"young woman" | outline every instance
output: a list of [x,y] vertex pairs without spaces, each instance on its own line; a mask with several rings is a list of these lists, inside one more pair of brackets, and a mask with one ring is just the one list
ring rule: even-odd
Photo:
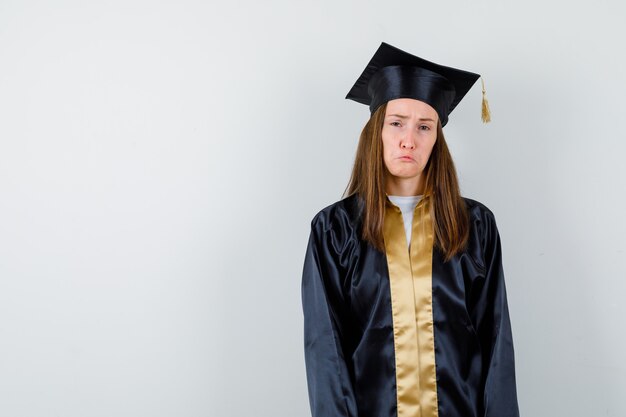
[[501,417],[518,416],[513,345],[505,288],[500,240],[493,213],[479,202],[461,196],[454,166],[442,130],[451,112],[480,75],[432,63],[383,43],[346,97],[370,106],[371,116],[362,132],[346,197],[320,211],[313,219],[303,270],[302,291],[306,369],[311,410],[314,417]]

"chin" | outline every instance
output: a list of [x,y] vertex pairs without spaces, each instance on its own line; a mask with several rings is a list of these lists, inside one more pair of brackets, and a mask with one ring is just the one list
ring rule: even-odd
[[390,171],[391,175],[395,177],[406,179],[414,178],[420,175],[420,171],[416,170],[410,170],[412,171],[406,170],[399,170],[395,171]]

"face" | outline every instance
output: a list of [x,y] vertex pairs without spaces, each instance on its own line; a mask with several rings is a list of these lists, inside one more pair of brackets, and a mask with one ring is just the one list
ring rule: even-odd
[[408,185],[417,190],[421,185],[421,175],[429,159],[436,140],[438,115],[434,108],[419,100],[402,98],[389,101],[387,105],[382,133],[383,151],[383,157],[386,168],[391,176],[391,183],[403,183],[403,189]]

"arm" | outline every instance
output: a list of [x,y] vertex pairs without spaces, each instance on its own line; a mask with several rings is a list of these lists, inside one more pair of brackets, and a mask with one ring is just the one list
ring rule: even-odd
[[484,280],[477,290],[475,302],[475,322],[478,326],[477,330],[483,353],[483,371],[485,388],[483,401],[485,417],[518,417],[519,413],[516,392],[514,349],[507,300],[502,262],[501,243],[494,216],[488,211],[483,214],[484,223],[483,248],[485,273]]
[[312,417],[356,417],[356,405],[342,346],[342,310],[343,298],[341,288],[340,269],[333,259],[335,254],[332,244],[326,240],[329,233],[315,227],[313,222],[305,258],[302,281],[302,301],[304,317],[304,340],[307,381]]

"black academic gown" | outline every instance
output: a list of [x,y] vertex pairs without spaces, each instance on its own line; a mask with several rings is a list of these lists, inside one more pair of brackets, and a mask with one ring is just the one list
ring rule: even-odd
[[[410,371],[412,364],[403,363],[407,348],[400,342],[405,330],[393,325],[402,313],[393,309],[387,255],[360,239],[362,227],[360,200],[355,194],[322,209],[313,219],[303,270],[302,285],[305,357],[309,399],[313,417],[519,417],[516,392],[513,345],[504,280],[500,240],[493,213],[479,202],[465,198],[470,218],[470,236],[466,250],[445,263],[439,249],[432,248],[432,268],[428,280],[428,294],[421,294],[416,289],[416,299],[425,295],[428,302],[416,307],[418,317],[423,311],[428,320],[420,323],[414,337],[425,343],[407,350],[425,362],[418,373]],[[413,385],[401,385],[412,378],[420,379]],[[433,404],[420,404],[422,397]],[[429,371],[428,360],[435,362]],[[395,236],[405,236],[403,230]]]

